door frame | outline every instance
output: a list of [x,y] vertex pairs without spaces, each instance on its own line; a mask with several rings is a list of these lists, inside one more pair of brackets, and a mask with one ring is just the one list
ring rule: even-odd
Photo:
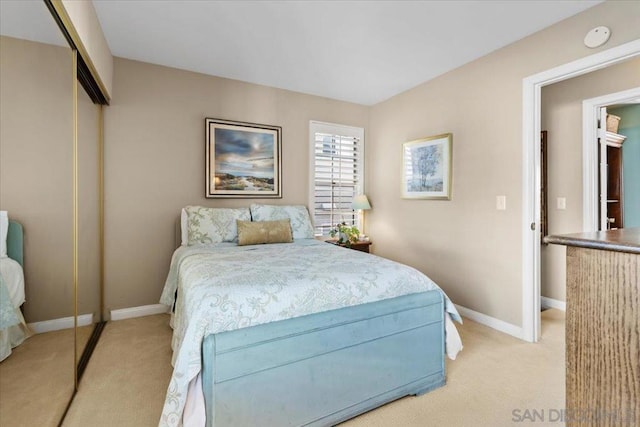
[[640,56],[640,38],[530,76],[523,79],[523,116],[522,205],[522,339],[531,342],[538,342],[540,335],[540,241],[539,235],[541,202],[540,197],[541,180],[540,159],[541,106],[541,89],[545,86],[585,74]]
[[609,106],[618,103],[622,103],[640,98],[640,87],[636,87],[631,89],[584,100],[583,101],[582,115],[583,153],[583,231],[595,231],[599,230],[598,218],[599,206],[599,197],[598,184],[599,176],[598,153],[598,144],[593,143],[599,138],[606,138],[606,135],[600,135],[598,131],[597,121],[599,117],[599,112],[600,108]]

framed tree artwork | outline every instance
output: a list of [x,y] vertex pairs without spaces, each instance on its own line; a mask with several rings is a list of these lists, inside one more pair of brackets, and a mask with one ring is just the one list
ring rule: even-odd
[[436,199],[451,200],[452,168],[452,134],[448,133],[403,143],[402,197],[409,199]]

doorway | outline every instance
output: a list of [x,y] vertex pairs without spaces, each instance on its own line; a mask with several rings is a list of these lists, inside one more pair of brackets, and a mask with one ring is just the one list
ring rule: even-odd
[[602,107],[610,107],[614,105],[640,105],[640,86],[632,89],[585,100],[583,102],[583,178],[584,185],[583,192],[583,224],[585,231],[594,231],[607,228],[603,224],[603,220],[598,213],[602,210],[599,190],[600,172],[598,145],[595,141],[599,138],[606,137],[598,126],[598,121],[602,121],[601,112]]
[[523,239],[522,286],[522,338],[527,341],[538,342],[540,335],[540,242],[538,231],[540,227],[541,186],[540,165],[541,99],[541,87],[578,76],[622,62],[640,55],[640,40],[635,40],[624,44],[528,77],[523,80],[523,192],[522,235]]
[[[593,149],[598,153],[598,141],[594,138],[586,144],[581,131],[583,127],[583,106],[585,98],[589,99],[636,85],[640,82],[637,70],[640,65],[640,57],[607,68],[546,86],[542,90],[541,125],[547,137],[547,150],[542,152],[543,165],[542,172],[542,182],[546,182],[541,196],[546,213],[542,212],[542,218],[546,218],[547,232],[543,226],[541,235],[557,235],[582,232],[590,229],[583,223],[583,195],[584,187],[582,150]],[[566,306],[566,250],[564,246],[542,244],[540,250],[541,311],[550,308],[564,311]],[[620,227],[623,219],[615,212],[615,208],[622,206],[619,196],[604,198],[610,209],[610,217],[618,217],[612,224]],[[620,154],[621,150],[612,142],[605,146],[610,152],[608,172],[613,176],[614,154]],[[609,96],[613,103],[625,101],[635,93],[626,91],[615,97]],[[622,193],[622,186],[610,186],[618,195]],[[543,315],[542,326],[543,337],[545,324]],[[595,189],[608,187],[596,184]],[[620,175],[616,183],[623,184]],[[597,163],[594,173],[598,178]],[[606,115],[602,120],[603,126],[606,122]],[[614,185],[614,180],[610,178],[609,183]],[[610,132],[605,135],[610,137],[614,135]],[[614,116],[609,116],[611,123]],[[595,199],[599,199],[596,193]]]

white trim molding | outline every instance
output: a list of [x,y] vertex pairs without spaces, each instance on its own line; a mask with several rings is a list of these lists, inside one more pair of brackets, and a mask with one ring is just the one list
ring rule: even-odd
[[557,309],[562,311],[566,311],[566,302],[546,297],[542,296],[544,297],[541,297],[541,306],[543,309],[554,308],[552,309]]
[[112,310],[110,312],[111,317],[111,321],[114,321],[147,316],[151,315],[169,313],[169,307],[163,304],[154,304],[152,305],[148,305],[128,308]]
[[520,327],[484,314],[456,304],[455,306],[461,316],[465,317],[473,321],[489,327],[498,331],[502,332],[522,340],[522,328]]
[[524,341],[537,342],[540,335],[540,241],[539,237],[540,223],[540,172],[541,90],[544,86],[575,77],[640,56],[640,38],[626,43],[539,73],[523,79],[523,108],[522,201],[523,205],[522,218],[522,329]]
[[[66,317],[44,321],[29,323],[28,327],[36,334],[66,329],[74,329],[74,316]],[[80,315],[77,318],[77,327],[92,325],[93,323],[93,313]]]

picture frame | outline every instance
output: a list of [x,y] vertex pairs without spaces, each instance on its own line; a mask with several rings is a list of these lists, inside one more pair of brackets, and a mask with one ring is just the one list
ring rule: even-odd
[[281,136],[282,128],[278,126],[260,124],[211,118],[205,118],[206,145],[206,161],[205,198],[282,198]]
[[452,178],[452,133],[446,133],[403,143],[402,166],[402,198],[409,199],[424,199],[451,200]]

